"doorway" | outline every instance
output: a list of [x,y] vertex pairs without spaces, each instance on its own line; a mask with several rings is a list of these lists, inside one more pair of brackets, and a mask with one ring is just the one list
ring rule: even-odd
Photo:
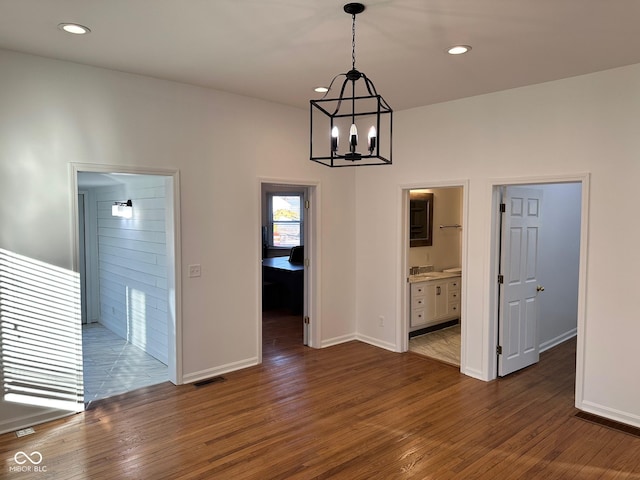
[[410,305],[408,323],[409,351],[460,367],[461,341],[461,287],[462,261],[463,199],[463,186],[410,189],[408,195],[408,235],[409,239],[408,258],[405,268],[408,272]]
[[[491,379],[499,376],[500,355],[510,355],[516,353],[518,347],[500,345],[501,341],[509,343],[504,328],[509,323],[509,312],[504,312],[506,295],[501,297],[504,285],[515,268],[504,254],[509,248],[502,243],[514,241],[503,234],[503,210],[508,210],[510,206],[501,207],[511,188],[540,194],[540,224],[536,228],[536,263],[530,257],[526,266],[528,277],[535,280],[533,285],[535,302],[530,302],[536,312],[534,330],[530,330],[535,336],[534,348],[542,352],[577,336],[577,370],[581,371],[583,347],[580,334],[584,321],[584,314],[586,263],[586,236],[588,216],[588,176],[535,181],[517,180],[509,182],[497,182],[493,183],[491,275],[490,287],[491,291],[490,314],[490,343],[489,347]],[[581,374],[576,376],[576,399],[578,399],[581,386]],[[510,304],[516,314],[521,311],[516,300]],[[517,249],[522,245],[517,241]]]
[[[458,278],[457,285],[451,287],[452,296],[455,289],[459,301],[457,326],[452,324],[455,329],[454,336],[460,347],[454,347],[455,354],[459,359],[459,368],[463,370],[465,363],[466,324],[464,320],[465,313],[462,300],[466,297],[465,270],[468,246],[467,229],[463,227],[468,223],[468,202],[469,180],[453,181],[415,183],[400,186],[399,195],[401,218],[401,236],[402,240],[399,258],[400,270],[403,274],[398,288],[399,298],[403,299],[399,306],[398,317],[404,320],[398,322],[397,341],[400,351],[405,352],[409,351],[410,333],[415,330],[411,325],[412,302],[411,297],[412,282],[410,277],[412,273],[411,266],[427,266],[433,270],[456,269],[455,274],[448,279],[454,280],[453,276]],[[432,230],[434,235],[429,257],[424,250],[422,257],[411,254],[410,216],[410,194],[412,190],[435,192],[433,206],[434,210]],[[452,235],[458,236],[455,256],[445,255],[436,259],[434,247],[443,246],[441,234],[448,238]],[[455,208],[443,217],[439,214],[438,193],[447,192],[455,198]],[[450,296],[445,287],[440,285],[441,295]],[[436,321],[437,329],[443,326],[441,321]],[[449,311],[449,301],[443,308]],[[446,240],[443,247],[447,247]]]
[[268,358],[280,357],[290,350],[296,350],[300,345],[315,346],[319,325],[311,313],[315,304],[313,269],[316,238],[315,219],[317,215],[317,185],[285,181],[265,181],[260,182],[260,200],[261,222],[260,226],[261,290],[261,311],[260,322],[261,356]]
[[[112,395],[168,380],[179,384],[179,316],[176,308],[178,297],[176,274],[179,270],[175,244],[179,244],[176,172],[123,169],[119,167],[75,165],[74,170],[74,183],[78,192],[82,190],[85,207],[76,209],[77,220],[76,267],[81,274],[81,283],[86,285],[83,301],[86,306],[86,323],[83,327],[85,403]],[[132,207],[122,209],[129,199]],[[118,215],[128,210],[131,215]]]

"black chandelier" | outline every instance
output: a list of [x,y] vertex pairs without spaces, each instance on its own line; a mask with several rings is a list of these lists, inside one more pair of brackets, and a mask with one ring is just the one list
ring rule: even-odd
[[[327,92],[320,100],[310,100],[310,160],[332,167],[339,167],[385,165],[392,163],[392,109],[384,99],[378,94],[372,81],[355,67],[355,23],[356,15],[364,11],[365,5],[358,3],[349,3],[344,6],[344,11],[352,16],[352,69],[346,73],[342,73],[333,78]],[[325,98],[332,90],[333,85],[337,78],[345,76],[338,98]],[[366,146],[359,141],[358,131],[368,131]],[[348,132],[347,141],[341,141],[341,136]]]

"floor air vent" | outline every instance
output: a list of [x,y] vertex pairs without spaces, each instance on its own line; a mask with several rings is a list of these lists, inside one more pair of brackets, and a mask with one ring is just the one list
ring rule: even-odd
[[196,387],[200,387],[211,384],[216,383],[220,383],[225,381],[227,380],[223,377],[219,376],[218,377],[214,377],[194,383],[195,388]]
[[606,427],[615,430],[640,438],[640,429],[620,422],[615,421],[602,417],[592,414],[584,412],[578,412],[575,416],[586,421]]

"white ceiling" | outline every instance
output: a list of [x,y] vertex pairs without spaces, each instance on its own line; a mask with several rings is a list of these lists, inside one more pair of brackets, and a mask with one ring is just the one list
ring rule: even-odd
[[[321,97],[312,90],[351,68],[351,17],[343,11],[344,0],[0,0],[0,48],[33,54],[198,85],[305,108],[311,98]],[[593,72],[640,62],[640,0],[367,0],[365,12],[356,17],[356,67],[374,81],[377,88],[394,110],[399,110]],[[56,26],[62,22],[76,22],[91,27],[92,34],[80,37],[62,33]],[[469,43],[474,49],[467,55],[451,56],[444,53],[448,45]]]

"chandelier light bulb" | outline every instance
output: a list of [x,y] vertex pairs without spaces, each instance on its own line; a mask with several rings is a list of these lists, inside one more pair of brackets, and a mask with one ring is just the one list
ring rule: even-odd
[[352,124],[350,128],[350,144],[352,148],[353,152],[358,143],[358,135],[357,128],[355,124]]
[[376,146],[376,140],[377,134],[376,130],[374,126],[371,126],[368,133],[368,146],[370,154],[372,153]]
[[331,146],[332,152],[337,152],[338,150],[339,138],[339,131],[337,126],[334,126],[331,131]]

